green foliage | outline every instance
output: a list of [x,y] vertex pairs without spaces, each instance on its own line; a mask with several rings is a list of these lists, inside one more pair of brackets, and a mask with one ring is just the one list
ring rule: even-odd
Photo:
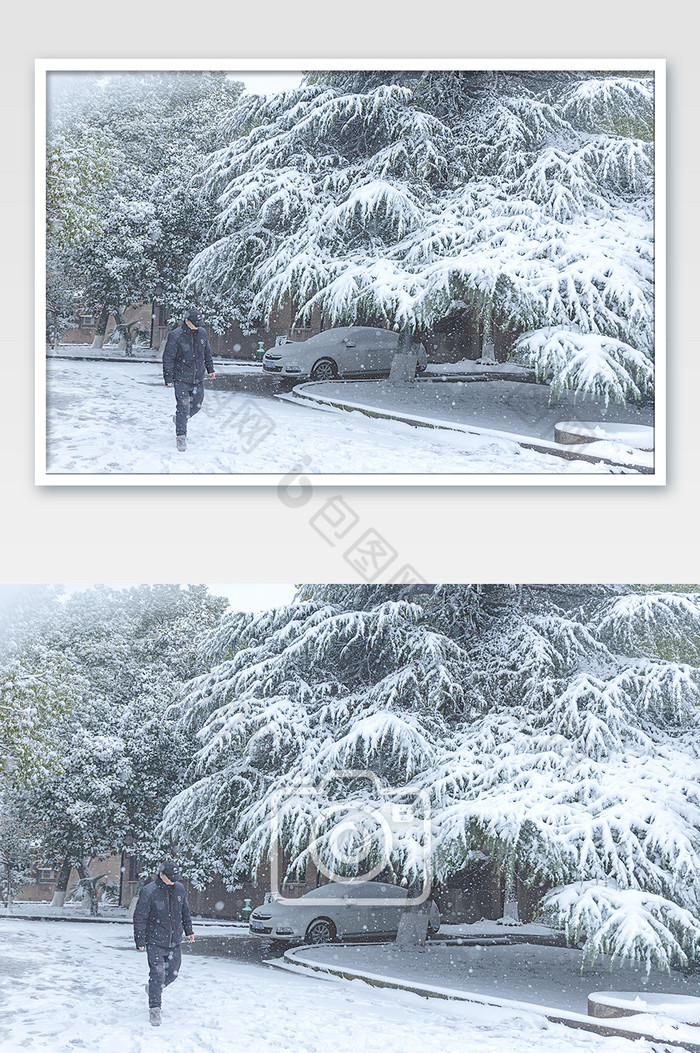
[[46,206],[47,239],[50,247],[69,249],[86,240],[100,235],[103,230],[103,214],[100,205],[100,193],[114,176],[114,162],[109,154],[106,140],[98,135],[84,136],[75,142],[59,134],[47,151]]
[[60,738],[60,723],[74,708],[82,686],[80,677],[74,666],[55,652],[42,655],[19,656],[3,660],[0,671],[0,782],[16,788],[43,782],[56,776],[62,769],[62,744]]
[[20,748],[42,750],[44,780],[16,780],[12,803],[25,825],[33,830],[41,854],[57,862],[69,857],[77,863],[128,848],[144,855],[156,850],[155,828],[166,800],[182,785],[194,744],[164,716],[182,682],[198,670],[197,641],[218,619],[227,601],[210,595],[205,586],[159,585],[116,589],[98,586],[49,603],[32,619],[30,632],[21,633],[18,646],[26,649],[28,663],[42,653],[56,657],[70,673],[73,707],[59,713],[53,726],[50,752],[29,728]]
[[151,299],[158,283],[171,309],[180,310],[186,301],[181,282],[191,258],[201,247],[213,216],[193,182],[209,151],[219,145],[217,119],[234,104],[243,86],[221,73],[116,73],[105,75],[85,72],[64,83],[58,73],[49,95],[48,135],[49,269],[57,271],[84,304],[113,311]]
[[8,897],[19,891],[25,883],[33,880],[33,867],[36,862],[32,832],[21,823],[7,798],[7,793],[4,797],[0,786],[0,897],[7,903]]

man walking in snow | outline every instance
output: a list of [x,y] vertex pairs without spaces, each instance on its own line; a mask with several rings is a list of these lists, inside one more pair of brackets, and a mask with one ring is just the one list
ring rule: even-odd
[[206,331],[203,327],[201,313],[195,308],[188,310],[181,325],[174,329],[168,337],[163,357],[163,373],[166,386],[174,386],[176,401],[175,425],[177,449],[183,453],[187,446],[187,420],[199,411],[203,403],[205,371],[212,380],[215,375],[210,345]]
[[181,965],[181,955],[180,946],[184,932],[188,937],[190,943],[195,942],[189,907],[184,886],[179,880],[180,874],[176,863],[169,860],[162,864],[157,878],[144,887],[139,895],[133,918],[135,944],[139,951],[147,951],[149,970],[149,981],[146,987],[148,993],[150,1022],[154,1026],[160,1026],[162,990],[176,979]]

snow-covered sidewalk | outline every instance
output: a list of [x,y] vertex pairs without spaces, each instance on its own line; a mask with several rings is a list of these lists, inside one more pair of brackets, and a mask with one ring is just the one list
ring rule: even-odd
[[[127,908],[101,904],[97,916],[90,915],[89,910],[85,905],[78,903],[67,903],[62,907],[53,907],[49,902],[41,901],[14,900],[10,908],[0,904],[0,919],[19,920],[31,920],[66,921],[84,924],[133,924]],[[207,929],[207,935],[249,935],[249,926],[246,922],[233,920],[221,920],[214,918],[203,918],[193,915],[193,920],[198,927]]]
[[[47,475],[81,476],[123,475],[130,484],[136,476],[192,475],[205,476],[238,475],[276,485],[290,473],[337,475],[413,475],[440,476],[440,481],[461,481],[464,477],[496,475],[611,475],[609,466],[561,459],[526,449],[507,436],[480,436],[452,430],[418,428],[393,420],[372,419],[363,414],[296,404],[246,393],[206,389],[204,408],[190,423],[187,453],[176,451],[173,422],[174,392],[164,386],[158,364],[51,361],[47,363]],[[528,391],[533,385],[517,385]]]
[[[157,1030],[148,1025],[144,985],[147,969],[144,955],[139,955],[124,927],[16,921],[0,918],[0,1046],[9,1053],[74,1053],[77,1048],[103,1053],[235,1053],[246,1050],[264,1053],[422,1053],[428,1048],[447,1053],[500,1053],[507,1048],[523,1053],[542,1053],[543,1043],[558,1053],[628,1053],[629,1042],[571,1030],[548,1022],[537,1014],[475,1004],[427,1000],[406,991],[372,989],[363,984],[298,975],[245,963],[186,954],[177,983],[163,993],[163,1026]],[[635,1045],[636,1053],[652,1053],[652,1046],[643,1040]]]
[[[56,347],[47,346],[46,353],[47,360],[109,362],[133,364],[152,363],[161,365],[163,356],[159,348],[134,347],[130,356],[124,350],[112,345],[95,348],[88,344],[57,344]],[[226,356],[214,356],[214,363],[216,372],[237,373],[251,373],[262,374],[262,360],[239,359]]]
[[431,362],[427,365],[426,374],[430,375],[458,377],[463,376],[497,376],[504,377],[517,376],[524,380],[535,379],[535,371],[513,362],[484,363],[478,360],[463,359],[457,362],[439,363]]

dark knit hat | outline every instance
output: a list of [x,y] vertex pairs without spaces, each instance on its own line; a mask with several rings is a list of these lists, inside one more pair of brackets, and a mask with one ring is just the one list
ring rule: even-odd
[[159,869],[159,873],[163,874],[172,881],[179,880],[180,876],[179,868],[175,862],[171,860],[167,860],[162,863]]

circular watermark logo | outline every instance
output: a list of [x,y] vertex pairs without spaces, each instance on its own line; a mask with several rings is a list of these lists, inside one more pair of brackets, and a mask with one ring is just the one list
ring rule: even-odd
[[316,866],[329,880],[341,882],[358,881],[370,881],[386,868],[390,860],[393,841],[393,831],[383,814],[374,807],[364,805],[354,802],[339,802],[326,807],[315,820],[311,833],[310,855]]

